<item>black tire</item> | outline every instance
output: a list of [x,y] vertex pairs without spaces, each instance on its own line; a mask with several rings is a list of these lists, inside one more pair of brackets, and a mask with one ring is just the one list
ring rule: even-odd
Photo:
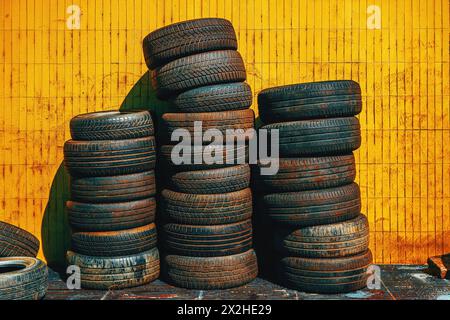
[[236,50],[238,45],[234,29],[230,21],[218,18],[204,18],[200,19],[190,20],[172,24],[156,30],[147,35],[143,40],[143,48],[145,61],[149,69],[153,69],[157,67],[179,58],[202,52],[225,49]]
[[102,112],[95,112],[79,115],[73,118],[70,122],[70,127],[72,139],[77,140],[120,140],[146,137],[154,135],[154,130],[152,118],[149,111],[134,111],[130,112],[118,111],[104,111]]
[[80,141],[70,140],[65,143],[64,147],[65,165],[67,169],[72,176],[109,176],[130,174],[148,171],[154,169],[156,157],[155,144],[155,137],[146,137],[137,139],[119,140],[91,141]]
[[242,82],[246,80],[246,72],[244,63],[241,56],[237,51],[227,50],[222,50],[218,51],[211,51],[184,57],[168,63],[160,68],[155,69],[152,82],[159,98],[164,98],[195,88],[210,85],[233,82]]
[[186,256],[203,257],[207,257],[231,255],[246,252],[252,248],[252,225],[251,220],[247,220],[236,223],[221,225],[190,225],[170,223],[164,224],[162,230],[162,237],[164,246],[168,252],[175,254]]
[[156,192],[155,177],[154,170],[145,172],[132,174],[107,177],[84,177],[78,178],[74,176],[71,180],[71,197],[73,201],[92,203],[109,203],[133,201],[148,198],[154,196]]
[[174,255],[168,255],[163,260],[164,273],[168,280],[176,286],[191,289],[205,290],[220,289],[226,289],[244,285],[255,279],[258,273],[258,269],[256,255],[252,249],[248,251],[240,254],[220,257],[190,257]]
[[172,175],[171,180],[171,184],[176,191],[195,194],[212,194],[232,192],[248,188],[250,184],[250,168],[248,164],[241,165],[224,168],[181,172]]
[[101,290],[118,289],[140,286],[151,282],[157,279],[160,273],[160,263],[159,252],[157,247],[144,252],[130,255],[115,257],[95,257],[83,255],[70,251],[68,251],[66,256],[68,264],[80,267],[81,275],[81,287],[88,289],[97,289]]
[[[167,165],[173,170],[178,172],[183,171],[206,170],[211,169],[229,167],[248,163],[249,151],[247,145],[241,146],[236,144],[231,147],[224,145],[210,145],[196,146],[198,145],[191,146],[191,156],[188,163],[183,163],[177,164],[173,163],[171,156],[172,150],[178,146],[170,145],[165,145],[161,146],[159,155],[160,155],[163,163]],[[216,150],[218,155],[218,162],[209,163],[202,155],[211,154],[215,155]],[[201,159],[200,163],[195,163],[195,159],[201,155]]]
[[355,183],[340,187],[298,192],[269,194],[262,197],[262,201],[263,207],[265,212],[274,222],[293,227],[302,227],[325,224],[335,223],[355,218],[360,214],[361,206],[360,192],[359,186]]
[[234,83],[230,83],[206,86],[201,87],[186,91],[176,96],[172,101],[181,112],[214,112],[234,110],[241,110],[249,108],[252,103],[252,92],[250,86],[244,82],[238,82]]
[[354,256],[330,259],[321,259],[293,257],[286,257],[281,260],[281,275],[284,283],[289,287],[300,291],[316,293],[344,293],[358,290],[366,287],[368,278],[367,268],[372,262],[372,254],[369,250],[361,254]]
[[162,191],[162,202],[164,218],[171,221],[182,224],[201,225],[213,225],[235,223],[251,218],[252,212],[252,193],[250,187],[239,191],[217,194],[191,194],[175,192],[167,189]]
[[279,129],[279,152],[282,157],[337,155],[348,154],[360,147],[361,141],[360,127],[359,120],[354,117],[346,117],[344,118],[337,118],[297,121],[271,124],[261,127],[270,131],[273,129]]
[[287,256],[294,256],[316,258],[335,258],[356,255],[367,251],[369,243],[369,228],[367,218],[362,214],[355,218],[339,223],[313,226],[302,228],[292,231],[285,231],[279,230],[275,234],[275,242],[279,252]]
[[279,158],[279,171],[274,175],[260,175],[258,180],[262,182],[263,188],[269,192],[290,192],[337,187],[352,183],[356,176],[356,172],[355,159],[353,154],[348,155],[316,157],[308,158]]
[[[173,132],[178,129],[185,129],[190,132],[193,142],[210,144],[211,142],[202,142],[204,132],[210,129],[218,130],[225,136],[227,130],[245,130],[254,129],[254,112],[250,108],[245,110],[217,112],[195,113],[167,113],[162,116],[163,123],[166,129],[166,135],[165,140],[170,143]],[[201,121],[202,123],[202,135],[198,141],[194,136],[194,122]],[[254,132],[249,132],[248,136],[240,133],[236,133],[236,137],[243,137],[243,139],[248,140],[254,137]]]
[[19,256],[36,257],[40,246],[40,242],[35,236],[28,232],[20,228],[5,222],[0,222],[0,257],[10,257]]
[[355,116],[361,112],[362,105],[361,100],[361,90],[359,84],[351,80],[341,80],[339,81],[333,81],[315,82],[290,85],[266,89],[261,91],[258,96],[259,113],[262,121],[267,124],[279,122],[326,118]]
[[0,300],[39,300],[45,296],[48,286],[48,269],[44,262],[38,259],[31,257],[10,257],[6,258],[0,258]]
[[70,225],[78,230],[87,231],[115,231],[139,227],[153,223],[155,219],[156,203],[155,198],[148,198],[146,199],[128,202],[95,204],[70,201],[67,202],[67,208]]
[[90,232],[74,232],[72,235],[72,249],[76,252],[84,255],[93,256],[107,257],[127,255],[131,255],[149,250],[156,246],[156,240],[157,236],[155,224],[154,223],[140,227],[118,231]]

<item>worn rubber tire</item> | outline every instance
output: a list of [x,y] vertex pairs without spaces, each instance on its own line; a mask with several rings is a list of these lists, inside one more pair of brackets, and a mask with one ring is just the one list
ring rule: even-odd
[[67,202],[67,212],[71,226],[78,230],[87,231],[115,231],[140,227],[155,222],[156,201],[154,197],[150,198],[128,202],[95,204],[70,201]]
[[329,156],[305,158],[279,158],[279,169],[277,173],[273,175],[260,175],[259,180],[262,184],[264,189],[269,192],[291,192],[307,190],[329,188],[336,187],[352,183],[356,176],[356,172],[355,159],[353,154],[338,156]]
[[250,184],[250,166],[246,164],[229,167],[216,169],[181,172],[172,175],[171,180],[171,186],[177,191],[185,193],[200,194],[212,194],[232,192],[248,188]]
[[145,61],[149,69],[153,69],[176,59],[202,52],[225,49],[236,50],[238,45],[234,28],[230,21],[219,18],[205,18],[201,19],[190,20],[172,24],[156,30],[147,35],[143,40],[143,48]]
[[213,112],[248,109],[252,103],[252,92],[250,86],[244,82],[235,82],[215,85],[205,86],[186,91],[174,97],[173,102],[176,107],[182,112]]
[[289,287],[300,291],[318,293],[344,293],[358,290],[366,287],[368,278],[367,269],[372,262],[372,255],[369,249],[365,252],[358,255],[346,257],[328,259],[318,258],[320,259],[293,257],[286,257],[281,260],[280,272],[284,283]]
[[180,193],[166,189],[162,191],[162,200],[163,214],[166,219],[180,224],[203,225],[214,225],[234,223],[242,221],[251,218],[252,212],[252,193],[250,187],[239,191],[216,194],[194,194]]
[[155,138],[153,136],[143,138],[120,140],[88,141],[80,141],[70,140],[65,143],[64,147],[65,165],[67,169],[72,176],[107,176],[122,175],[143,172],[151,170],[155,167],[156,154],[155,145]]
[[168,255],[163,260],[164,273],[168,280],[176,286],[191,289],[205,290],[220,289],[226,289],[241,286],[250,282],[256,278],[258,273],[257,261],[255,252],[252,249],[241,254],[218,257],[190,257],[174,255]]
[[78,202],[97,203],[108,203],[133,201],[148,198],[154,196],[156,192],[155,178],[155,174],[153,170],[145,172],[132,174],[107,177],[73,177],[71,180],[71,199]]
[[[206,144],[211,143],[202,141],[205,131],[212,129],[220,131],[224,137],[223,143],[226,143],[225,135],[228,130],[244,130],[254,129],[254,112],[250,109],[244,110],[229,111],[217,112],[195,113],[167,113],[162,116],[163,125],[166,127],[166,134],[165,141],[169,142],[174,131],[178,129],[187,129],[191,135],[191,141]],[[194,135],[194,122],[201,121],[202,125],[201,137],[197,141]],[[251,134],[247,137],[243,134],[236,134],[237,136],[241,136],[247,140],[251,139],[254,135],[254,132],[250,132]]]
[[[31,257],[9,257],[5,258],[0,258],[0,300],[39,300],[45,296],[48,286],[48,269],[44,262],[38,259]],[[2,272],[2,269],[6,271],[7,268],[9,272]],[[9,270],[17,268],[19,270]]]
[[154,135],[154,130],[152,118],[149,111],[134,111],[130,112],[118,111],[104,111],[102,112],[95,112],[79,115],[73,118],[70,122],[70,127],[72,139],[77,140],[119,140],[140,138]]
[[94,256],[109,257],[114,256],[131,255],[149,250],[156,246],[156,240],[157,236],[155,224],[151,222],[151,224],[135,228],[117,231],[91,232],[74,232],[72,235],[72,250],[83,255]]
[[[171,158],[171,155],[174,145],[165,145],[161,146],[159,155],[161,158],[162,162],[169,166],[173,171],[185,171],[204,170],[228,167],[249,163],[249,149],[247,145],[243,146],[239,146],[236,144],[230,148],[226,146],[213,146],[209,145],[197,146],[191,146],[191,151],[190,163],[186,163],[174,164]],[[197,156],[213,153],[216,151],[220,154],[220,162],[209,163],[202,157],[200,163],[194,163]]]
[[362,108],[361,95],[361,90],[359,84],[351,80],[340,80],[336,81],[329,81],[305,83],[276,87],[263,90],[259,93],[258,98],[259,114],[263,122],[267,124],[279,122],[339,117],[347,117],[354,116],[360,113]]
[[335,118],[297,121],[271,124],[262,127],[262,129],[267,129],[269,132],[273,129],[279,129],[279,152],[280,156],[285,157],[335,155],[347,154],[358,148],[361,144],[361,137],[359,120],[354,117],[346,117],[342,118]]
[[275,241],[278,251],[286,256],[294,256],[316,258],[334,258],[355,255],[367,251],[369,243],[369,228],[367,218],[362,214],[353,219],[333,224],[311,226],[294,230],[294,231],[277,230],[275,234]]
[[162,228],[162,242],[167,251],[171,253],[185,256],[204,257],[223,256],[237,254],[245,252],[252,248],[252,225],[251,220],[246,220],[230,224],[218,225],[192,225],[169,223],[164,224]]
[[184,91],[204,86],[232,82],[242,82],[246,80],[246,72],[244,63],[241,56],[237,51],[229,50],[220,50],[200,53],[181,58],[168,63],[161,67],[154,70],[152,82],[158,96],[163,99],[180,93]]
[[266,194],[262,199],[262,204],[265,212],[270,218],[274,222],[293,227],[302,227],[325,224],[335,223],[355,218],[360,214],[361,206],[360,192],[359,187],[356,183],[334,188],[285,193]]
[[132,255],[128,255],[115,257],[96,257],[88,256],[69,251],[66,253],[66,258],[69,265],[76,265],[80,267],[81,275],[81,287],[88,289],[97,289],[101,290],[118,289],[140,286],[151,282],[157,279],[160,273],[160,263],[159,252],[157,248]]
[[40,246],[40,242],[35,236],[28,232],[20,228],[5,222],[0,221],[0,257],[10,257],[19,256],[36,257]]

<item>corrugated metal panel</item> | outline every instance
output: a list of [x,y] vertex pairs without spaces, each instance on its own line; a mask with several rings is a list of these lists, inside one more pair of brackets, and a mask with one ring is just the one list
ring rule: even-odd
[[[75,2],[81,10],[80,29],[69,30],[67,9],[73,1],[40,0],[2,0],[0,4],[0,102],[0,219],[19,225],[44,239],[44,249],[47,260],[54,261],[60,258],[68,239],[65,232],[64,201],[67,196],[66,177],[60,167],[63,157],[62,148],[64,141],[70,138],[68,124],[71,116],[90,111],[118,108],[130,91],[126,103],[145,104],[149,94],[142,76],[146,71],[141,50],[141,40],[151,30],[175,22],[191,18],[218,16],[232,20],[238,34],[240,51],[246,62],[249,82],[255,95],[263,88],[277,85],[318,80],[351,78],[361,83],[365,108],[359,117],[362,125],[363,145],[356,153],[358,165],[358,181],[362,189],[363,211],[370,217],[371,245],[377,263],[423,263],[429,255],[450,251],[450,163],[449,80],[449,2],[445,0],[363,1],[314,0],[209,0],[153,0],[82,0]],[[381,26],[377,24],[377,9],[381,9]]]

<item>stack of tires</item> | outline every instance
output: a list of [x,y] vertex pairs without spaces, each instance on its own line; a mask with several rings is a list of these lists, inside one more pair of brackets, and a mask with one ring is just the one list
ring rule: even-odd
[[0,300],[38,300],[45,296],[48,286],[48,270],[46,264],[42,261],[36,258],[40,244],[38,239],[30,233],[16,226],[0,221]]
[[258,96],[259,112],[262,120],[266,125],[261,128],[270,130],[279,129],[279,171],[276,175],[259,176],[265,192],[261,200],[265,218],[274,223],[275,248],[280,256],[279,271],[280,280],[287,286],[306,292],[333,293],[353,291],[365,287],[368,275],[366,271],[372,260],[371,252],[368,248],[369,234],[367,218],[360,213],[361,205],[359,187],[354,181],[356,175],[355,160],[352,152],[360,146],[361,141],[359,120],[355,116],[361,112],[361,91],[358,82],[343,80],[290,85],[263,90]]
[[159,254],[156,244],[157,237],[155,223],[156,200],[155,175],[154,171],[156,155],[154,132],[152,119],[149,111],[126,112],[109,111],[78,115],[70,121],[72,139],[66,142],[64,147],[65,165],[71,176],[71,201],[67,201],[67,210],[70,224],[73,229],[71,251],[66,252],[68,264],[79,266],[81,274],[81,286],[85,288],[104,289],[132,287],[150,282],[159,277]]
[[[250,169],[247,161],[246,144],[224,146],[225,141],[206,146],[202,134],[211,129],[224,135],[228,129],[249,129],[254,127],[254,113],[249,108],[252,102],[251,88],[245,83],[246,73],[243,61],[237,50],[237,39],[232,25],[228,20],[211,18],[194,20],[173,24],[150,33],[143,42],[145,60],[152,73],[153,82],[158,98],[172,101],[178,112],[163,114],[162,121],[165,129],[160,155],[169,177],[166,182],[166,189],[162,191],[162,214],[161,243],[166,254],[162,262],[163,272],[168,281],[178,286],[195,289],[222,289],[242,285],[254,279],[258,273],[256,256],[252,248],[252,194],[250,188]],[[187,143],[190,153],[188,161],[176,164],[171,156],[174,149],[172,134],[178,129],[184,129],[193,139]],[[220,161],[210,162],[202,156],[213,148]],[[194,135],[195,123],[201,123],[200,137]]]

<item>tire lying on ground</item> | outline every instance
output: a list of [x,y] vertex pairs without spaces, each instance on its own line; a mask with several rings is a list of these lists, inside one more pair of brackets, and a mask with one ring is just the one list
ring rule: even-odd
[[359,120],[353,117],[307,120],[271,124],[262,127],[262,129],[267,129],[270,135],[271,130],[275,129],[279,129],[279,152],[282,157],[333,155],[338,155],[347,154],[360,147],[361,141],[360,127]]
[[353,256],[328,259],[319,258],[319,259],[295,257],[286,257],[281,260],[280,273],[284,284],[289,287],[300,291],[318,293],[344,293],[358,290],[366,287],[368,277],[367,268],[372,262],[372,255],[369,249],[367,252]]
[[153,121],[149,111],[135,111],[131,112],[117,111],[106,111],[104,112],[96,112],[79,115],[71,119],[70,126],[72,139],[77,140],[118,140],[140,138],[154,135]]
[[225,289],[240,286],[248,283],[255,279],[258,273],[257,261],[255,252],[252,249],[248,251],[240,254],[218,257],[190,257],[174,255],[167,255],[163,260],[164,274],[168,280],[176,286],[191,289],[207,290],[212,289]]
[[153,170],[144,172],[132,174],[107,177],[73,177],[71,180],[71,197],[74,201],[92,203],[106,203],[132,201],[151,197],[155,195],[156,191],[155,178],[155,174]]
[[252,248],[252,227],[251,220],[246,220],[240,222],[222,225],[187,225],[183,224],[167,223],[163,225],[162,242],[168,252],[185,256],[204,257],[223,256],[237,254],[248,251]]
[[143,40],[143,48],[145,61],[149,69],[153,69],[157,67],[179,58],[202,52],[225,49],[237,50],[237,41],[235,31],[230,21],[218,18],[204,18],[179,22],[156,30],[147,35]]
[[157,94],[161,98],[166,98],[190,89],[210,85],[233,82],[242,82],[246,80],[246,70],[241,56],[237,51],[229,50],[220,50],[200,53],[181,58],[168,63],[154,70],[152,82]]
[[265,190],[269,192],[290,192],[317,189],[336,187],[352,183],[355,179],[356,173],[355,159],[353,154],[348,155],[300,158],[279,158],[279,169],[277,173],[273,175],[260,175],[259,179],[262,183]]
[[[162,116],[162,120],[167,130],[166,141],[171,141],[171,138],[174,131],[178,129],[183,129],[188,130],[192,138],[192,141],[196,141],[194,138],[195,122],[201,121],[202,129],[200,140],[198,140],[198,143],[202,143],[203,137],[206,131],[212,129],[220,131],[223,135],[223,143],[227,143],[225,134],[228,132],[236,132],[236,137],[243,137],[243,139],[248,140],[254,136],[254,131],[250,130],[247,136],[245,131],[254,128],[254,112],[250,109],[244,110],[217,112],[195,113],[166,113]],[[234,130],[242,130],[245,132],[241,133],[237,132]],[[210,143],[210,141],[204,143]]]
[[263,122],[267,124],[278,122],[325,118],[344,117],[354,116],[360,113],[362,108],[361,95],[361,88],[357,82],[350,80],[341,80],[339,81],[328,81],[297,84],[264,89],[259,93],[258,98],[259,113]]
[[174,105],[182,112],[212,112],[247,109],[252,105],[252,94],[250,86],[246,83],[242,82],[237,82],[235,83],[230,83],[206,86],[201,87],[186,91],[173,98]]
[[105,257],[129,255],[149,250],[156,246],[157,236],[155,224],[151,222],[151,224],[144,226],[131,229],[116,231],[92,232],[74,232],[72,235],[72,249],[76,252],[84,255]]
[[171,176],[171,184],[175,190],[185,193],[202,194],[211,194],[232,192],[248,188],[250,183],[250,166],[246,164],[229,167],[206,170],[189,171],[176,173]]
[[293,227],[303,227],[316,225],[336,223],[354,218],[360,214],[361,204],[359,186],[355,183],[343,186],[334,188],[296,192],[267,194],[262,197],[262,205],[265,212],[270,218],[274,222]]
[[155,165],[156,154],[155,147],[155,138],[152,136],[143,138],[120,140],[86,141],[80,141],[70,140],[65,143],[64,148],[65,165],[70,174],[77,177],[82,176],[109,176],[129,174],[148,171],[153,169]]
[[10,224],[0,221],[0,257],[10,257],[19,256],[36,257],[40,245],[39,241],[35,236],[28,232],[22,229]]
[[216,194],[190,194],[177,192],[166,189],[162,191],[162,211],[165,218],[176,223],[195,225],[211,225],[228,224],[250,219],[252,214],[252,193],[250,187],[242,190],[233,192]]
[[48,286],[48,269],[44,262],[38,259],[30,257],[10,257],[6,258],[0,258],[0,300],[39,300],[45,296]]
[[70,224],[76,229],[86,231],[111,231],[135,228],[153,223],[155,219],[156,202],[154,197],[135,201],[115,203],[104,203],[98,204],[77,202],[73,201],[68,201],[66,206]]
[[[192,145],[185,147],[178,145],[161,145],[159,156],[161,156],[162,163],[167,164],[171,170],[178,171],[185,171],[204,170],[228,167],[249,163],[249,149],[247,145],[238,145],[236,144],[230,147],[226,145]],[[172,151],[177,158],[180,154],[180,162],[174,162],[172,156]],[[188,156],[183,156],[185,151]]]
[[275,242],[279,252],[287,256],[295,256],[315,258],[332,258],[356,255],[361,253],[367,251],[369,243],[369,230],[367,218],[362,214],[353,219],[333,224],[319,225],[302,228],[292,231],[280,230],[275,233]]
[[127,255],[115,257],[94,257],[80,254],[70,251],[67,252],[66,258],[69,265],[75,265],[80,267],[81,275],[81,286],[85,288],[105,290],[110,289],[116,289],[132,287],[143,285],[151,282],[155,280],[159,277],[160,269],[160,262],[158,248],[154,248],[147,251],[131,255]]

